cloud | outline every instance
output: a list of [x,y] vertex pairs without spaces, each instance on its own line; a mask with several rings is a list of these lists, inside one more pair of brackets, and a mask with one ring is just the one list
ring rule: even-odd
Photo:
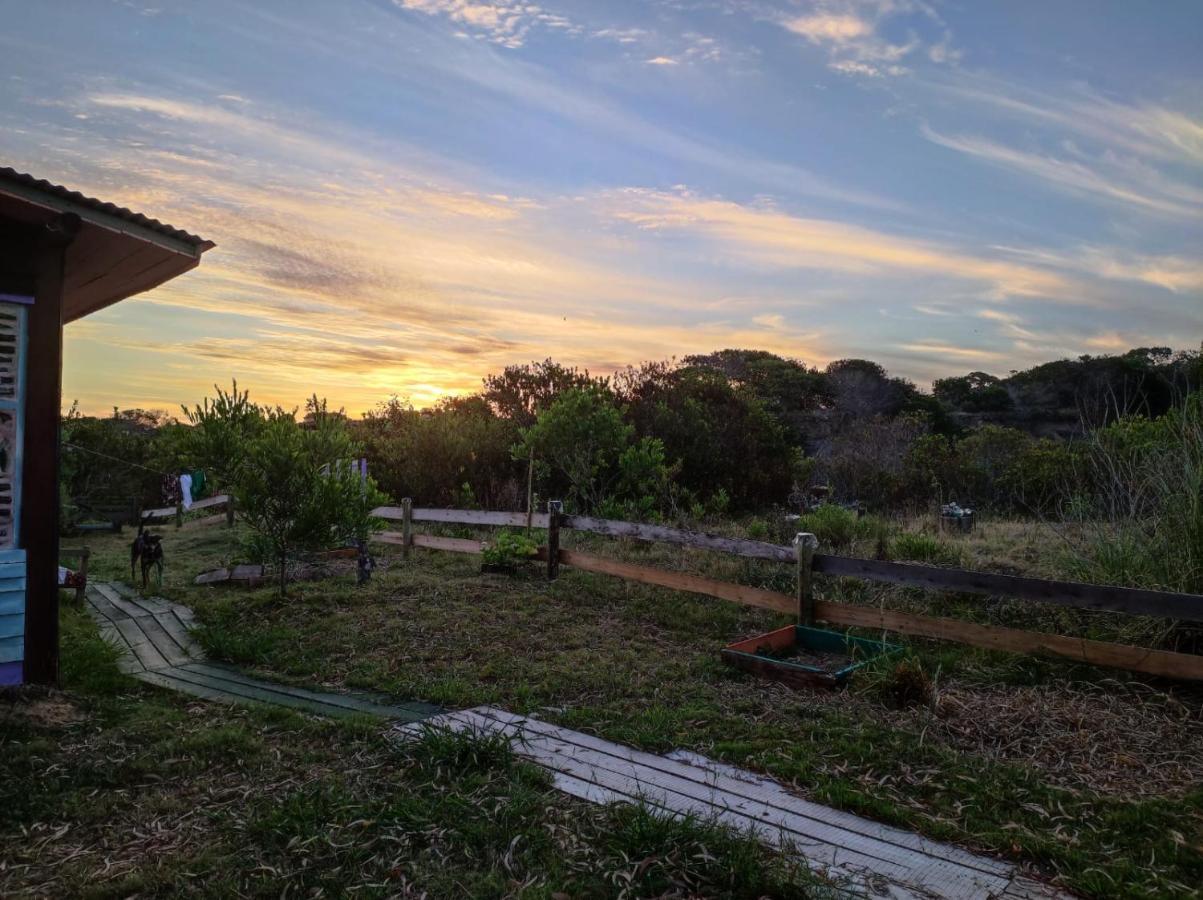
[[577,34],[583,29],[564,16],[547,11],[536,5],[518,0],[495,0],[491,2],[472,2],[468,0],[393,0],[402,9],[432,16],[443,16],[455,23],[469,29],[485,40],[512,49],[522,47],[532,29],[543,28]]
[[[925,50],[927,58],[934,64],[950,64],[958,62],[962,54],[952,46],[952,34],[932,8],[924,3],[905,0],[859,4],[853,0],[822,0],[806,14],[778,16],[778,25],[827,52],[829,69],[845,75],[871,78],[894,77],[908,74],[912,69],[905,63],[919,51]],[[901,39],[887,37],[886,32],[898,21],[905,21],[905,37]],[[929,30],[939,26],[940,38],[925,41],[919,32]]]
[[943,134],[924,124],[921,130],[925,138],[936,144],[1046,182],[1058,191],[1120,204],[1127,207],[1179,218],[1194,219],[1203,216],[1203,190],[1168,178],[1136,160],[1109,154],[1092,156],[1076,151],[1071,145],[1061,156],[1021,150],[978,136]]
[[832,43],[840,47],[873,34],[873,25],[864,19],[851,14],[820,13],[787,20],[782,24],[789,30],[805,37],[814,44]]
[[662,56],[658,56],[647,60],[646,63],[650,65],[661,66],[674,66],[679,65],[679,60],[670,57]]
[[1006,358],[1006,354],[997,351],[932,341],[905,343],[898,345],[901,349],[924,356],[944,358],[952,357],[956,359],[978,361],[1000,360]]
[[610,215],[646,230],[689,233],[708,240],[714,252],[746,263],[788,269],[816,269],[870,275],[907,273],[986,283],[997,296],[1070,297],[1070,282],[1062,275],[1048,269],[978,256],[934,243],[906,238],[834,220],[793,216],[769,206],[755,207],[720,199],[699,197],[686,192],[666,192],[631,189],[610,195]]

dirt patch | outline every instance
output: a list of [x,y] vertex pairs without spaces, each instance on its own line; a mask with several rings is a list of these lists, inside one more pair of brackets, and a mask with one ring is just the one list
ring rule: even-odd
[[82,721],[85,717],[84,713],[64,695],[59,692],[36,688],[26,688],[6,692],[0,696],[0,722],[21,722],[43,727],[62,727]]

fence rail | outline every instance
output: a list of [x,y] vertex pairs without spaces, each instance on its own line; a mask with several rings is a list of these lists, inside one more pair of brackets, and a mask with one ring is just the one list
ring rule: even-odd
[[232,496],[225,494],[221,494],[193,502],[186,510],[181,503],[173,506],[143,510],[141,514],[141,522],[146,525],[160,524],[160,520],[175,519],[177,527],[183,526],[183,513],[225,506],[225,512],[189,522],[189,526],[216,524],[223,522],[232,525],[234,516]]
[[[1198,595],[1048,580],[814,553],[809,572],[943,591],[1006,597],[1088,610],[1203,621],[1203,596]],[[1203,656],[1117,644],[819,600],[813,604],[814,617],[829,624],[892,631],[903,634],[952,641],[986,649],[1035,654],[1050,654],[1076,661],[1166,677],[1203,680]],[[540,558],[549,561],[549,575],[558,564],[676,590],[704,595],[788,614],[799,611],[799,596],[673,571],[640,565],[568,549],[556,549],[553,560],[547,547],[541,547]],[[668,527],[579,516],[536,514],[531,517],[533,527],[578,530],[602,535],[668,543],[770,561],[797,563],[795,548]],[[527,513],[413,508],[406,523],[404,507],[381,507],[372,514],[405,523],[405,531],[379,533],[374,539],[389,543],[479,555],[485,545],[477,541],[412,533],[411,522],[521,527],[527,524]],[[549,544],[558,547],[558,535],[549,534]]]

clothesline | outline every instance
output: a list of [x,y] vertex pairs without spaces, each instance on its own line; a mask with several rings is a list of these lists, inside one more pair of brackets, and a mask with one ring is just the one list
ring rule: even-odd
[[68,442],[63,442],[63,446],[69,449],[81,451],[87,453],[119,463],[129,467],[140,469],[162,477],[172,477],[170,473],[163,472],[107,454],[84,447],[72,444]]

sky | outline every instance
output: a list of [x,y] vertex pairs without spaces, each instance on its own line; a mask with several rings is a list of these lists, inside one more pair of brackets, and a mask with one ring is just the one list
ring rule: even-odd
[[205,0],[0,0],[0,163],[130,207],[217,242],[197,270],[66,328],[64,395],[89,413],[134,406],[174,410],[236,377],[259,401],[295,405],[314,392],[357,414],[394,394],[419,406],[478,388],[483,375],[546,356],[602,374],[632,363],[734,347],[766,349],[816,365],[851,356],[870,358],[927,388],[933,378],[979,369],[1001,375],[1050,359],[1154,345],[1196,349],[1203,338],[1203,2],[835,0],[656,0],[604,2],[489,0]]

